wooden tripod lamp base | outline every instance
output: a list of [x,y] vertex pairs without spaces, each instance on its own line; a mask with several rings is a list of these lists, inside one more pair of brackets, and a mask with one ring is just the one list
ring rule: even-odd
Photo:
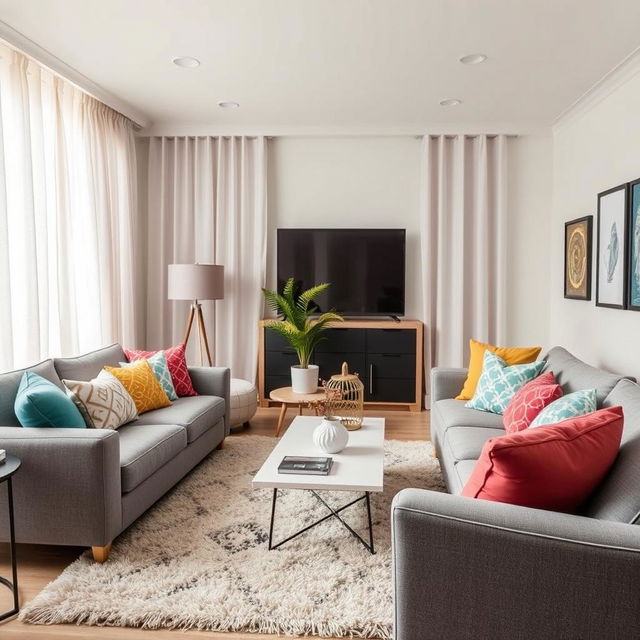
[[201,300],[219,300],[224,298],[224,267],[220,265],[195,263],[197,264],[168,264],[168,298],[172,300],[191,300],[191,304],[184,337],[184,343],[187,344],[189,339],[194,320],[197,322],[198,329],[201,365],[206,363],[211,367],[213,362],[202,311]]
[[185,345],[188,343],[194,319],[197,321],[200,352],[200,358],[201,364],[206,363],[204,359],[205,355],[208,366],[212,366],[212,359],[201,304],[196,299],[191,305],[183,341]]

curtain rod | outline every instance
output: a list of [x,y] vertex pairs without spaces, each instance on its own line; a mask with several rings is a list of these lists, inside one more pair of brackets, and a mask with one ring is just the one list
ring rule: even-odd
[[318,135],[300,134],[266,135],[262,136],[254,135],[232,134],[206,134],[196,135],[192,134],[182,135],[170,134],[172,135],[151,134],[145,135],[143,131],[136,135],[142,138],[164,138],[168,139],[185,138],[193,139],[202,138],[217,138],[230,139],[236,137],[242,137],[248,139],[256,139],[260,137],[270,140],[281,138],[393,138],[412,138],[420,140],[427,136],[435,138],[443,137],[452,139],[462,136],[469,138],[484,136],[488,138],[495,138],[501,136],[512,138],[518,138],[521,134],[505,133],[464,133],[456,134],[452,133],[442,134],[432,134],[428,133],[420,134],[391,134],[387,135],[375,134],[346,134],[338,135],[334,134]]

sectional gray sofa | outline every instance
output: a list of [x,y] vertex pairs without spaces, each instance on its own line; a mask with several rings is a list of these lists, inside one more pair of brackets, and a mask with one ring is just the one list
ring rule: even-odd
[[[47,360],[27,369],[0,374],[0,447],[22,459],[22,467],[14,479],[14,499],[16,535],[17,542],[65,545],[91,546],[96,561],[107,560],[112,540],[131,524],[207,455],[222,444],[229,431],[229,405],[230,373],[228,368],[197,367],[188,369],[198,396],[178,398],[171,406],[142,414],[138,419],[115,430],[64,428],[22,428],[17,421],[13,407],[19,383],[25,370],[31,370],[62,387],[61,379],[90,380],[106,365],[116,366],[126,358],[120,345],[113,345],[78,357]],[[0,507],[0,522],[7,520],[6,501],[2,499]],[[0,540],[8,541],[7,527],[0,527]]]
[[453,399],[460,391],[466,376],[466,369],[434,369],[432,373],[431,408],[431,431],[449,494],[408,488],[395,497],[392,508],[395,640],[449,639],[454,640],[596,640],[640,637],[640,421],[640,387],[632,381],[587,365],[559,346],[547,353],[545,371],[553,371],[565,392],[596,387],[600,406],[623,406],[625,423],[619,456],[605,481],[586,503],[579,514],[565,514],[467,498],[459,496],[487,439],[503,434],[502,417],[465,408],[464,402]]

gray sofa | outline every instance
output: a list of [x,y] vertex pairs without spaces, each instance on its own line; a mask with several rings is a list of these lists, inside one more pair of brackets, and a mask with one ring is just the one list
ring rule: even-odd
[[[136,420],[115,430],[64,428],[21,428],[14,413],[14,400],[24,370],[31,370],[62,387],[61,379],[90,380],[106,365],[116,366],[126,359],[122,348],[116,344],[78,357],[47,360],[29,368],[0,375],[0,447],[21,458],[23,466],[14,478],[14,501],[17,542],[65,545],[91,546],[97,562],[107,559],[112,540],[131,524],[207,455],[222,444],[229,431],[229,405],[230,371],[225,368],[197,367],[188,369],[198,396],[179,398],[169,407],[144,413]],[[0,500],[0,522],[7,520],[6,500]],[[8,540],[7,527],[0,527],[0,540]]]
[[565,392],[596,387],[600,406],[623,406],[625,426],[619,455],[607,478],[577,514],[558,513],[456,496],[465,484],[487,439],[504,434],[501,417],[464,408],[464,402],[452,399],[460,392],[466,373],[465,369],[434,369],[432,373],[431,431],[449,494],[408,488],[395,497],[392,508],[395,640],[459,639],[490,640],[570,640],[640,638],[640,421],[640,387],[632,381],[587,365],[558,346],[548,353],[545,371],[553,371]]

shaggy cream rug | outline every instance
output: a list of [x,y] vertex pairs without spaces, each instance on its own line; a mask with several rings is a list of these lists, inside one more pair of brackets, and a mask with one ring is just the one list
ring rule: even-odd
[[[31,623],[74,623],[131,627],[199,629],[345,637],[391,638],[392,611],[390,539],[390,504],[394,495],[405,486],[443,490],[441,473],[430,442],[385,442],[385,491],[372,497],[376,554],[372,555],[333,517],[278,549],[269,552],[267,546],[272,490],[252,490],[250,481],[274,445],[274,438],[259,436],[230,437],[225,441],[225,448],[214,453],[115,541],[107,564],[95,564],[87,551],[22,610],[20,620]],[[278,498],[275,541],[326,514],[326,509],[307,491],[286,491]],[[366,532],[366,512],[363,501],[343,512],[344,518],[359,532]],[[328,503],[338,506],[352,500],[355,494],[343,492],[322,492]]]

